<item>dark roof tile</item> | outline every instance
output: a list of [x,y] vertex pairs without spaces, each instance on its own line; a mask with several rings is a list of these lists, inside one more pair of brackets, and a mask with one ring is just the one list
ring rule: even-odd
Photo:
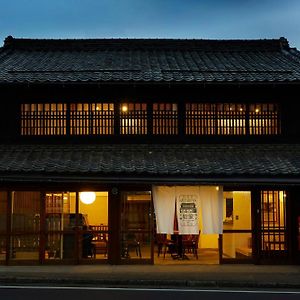
[[40,174],[54,176],[61,174],[71,174],[80,176],[80,174],[99,175],[112,174],[116,175],[120,174],[136,176],[143,174],[151,176],[167,175],[176,176],[229,176],[238,175],[262,177],[269,176],[300,176],[300,144],[292,145],[287,144],[265,145],[261,144],[239,145],[221,145],[217,144],[209,145],[149,145],[144,144],[140,145],[21,145],[0,145],[0,175],[5,176],[11,174]]
[[300,81],[300,53],[295,49],[289,47],[287,40],[281,38],[277,40],[187,40],[147,39],[113,39],[83,40],[45,40],[15,39],[9,36],[0,50],[0,82],[82,82],[143,81],[210,82],[243,81],[247,82],[260,81],[272,82],[281,81]]

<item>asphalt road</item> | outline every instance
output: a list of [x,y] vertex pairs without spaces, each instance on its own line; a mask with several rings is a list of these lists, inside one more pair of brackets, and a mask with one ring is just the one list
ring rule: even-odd
[[62,287],[54,287],[4,286],[0,286],[0,299],[11,300],[33,300],[37,299],[46,300],[85,300],[94,299],[117,300],[133,300],[137,299],[150,300],[170,300],[168,299],[177,300],[186,299],[190,300],[203,299],[208,300],[213,299],[232,300],[237,299],[250,300],[279,300],[300,299],[300,291],[275,291],[233,290],[213,290],[169,289],[144,289],[122,288],[110,288]]

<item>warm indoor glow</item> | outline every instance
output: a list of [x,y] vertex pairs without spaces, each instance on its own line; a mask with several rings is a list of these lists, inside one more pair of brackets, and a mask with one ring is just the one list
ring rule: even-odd
[[85,204],[91,204],[95,201],[96,197],[96,193],[94,192],[81,192],[80,195],[80,201]]
[[258,113],[259,111],[258,107],[256,110],[255,108],[255,112]]
[[122,106],[122,111],[125,112],[129,111],[128,110],[128,107],[125,105]]

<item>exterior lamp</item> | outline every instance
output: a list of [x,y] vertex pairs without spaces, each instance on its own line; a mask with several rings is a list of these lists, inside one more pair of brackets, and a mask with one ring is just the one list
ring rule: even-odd
[[95,192],[81,192],[79,196],[81,202],[85,204],[91,204],[95,201],[96,197],[96,196]]

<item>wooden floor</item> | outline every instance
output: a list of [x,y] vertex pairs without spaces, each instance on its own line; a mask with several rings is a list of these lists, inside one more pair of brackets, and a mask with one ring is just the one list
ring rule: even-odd
[[186,254],[186,258],[184,259],[173,259],[171,255],[167,252],[165,257],[164,259],[162,254],[158,258],[157,256],[157,252],[155,252],[154,263],[159,265],[182,264],[219,264],[219,254],[218,249],[206,248],[200,248],[202,249],[198,249],[198,259],[192,254]]
[[[165,258],[164,258],[162,253],[158,258],[157,253],[157,249],[155,246],[154,251],[154,264],[159,265],[188,265],[192,264],[195,265],[199,264],[202,265],[209,264],[207,265],[215,264],[219,264],[219,256],[218,249],[208,248],[202,248],[198,249],[198,259],[191,253],[187,253],[185,259],[174,259],[170,253],[166,253]],[[150,246],[147,246],[142,246],[141,251],[142,257],[139,256],[133,248],[129,253],[129,255],[126,259],[139,261],[138,260],[142,259],[151,259],[151,255]],[[16,260],[38,260],[38,255],[34,252],[29,255],[19,252],[15,259]],[[96,257],[97,260],[107,260],[107,256],[103,254],[97,254]],[[90,258],[86,260],[93,260],[93,258]],[[56,260],[60,260],[58,257]]]

